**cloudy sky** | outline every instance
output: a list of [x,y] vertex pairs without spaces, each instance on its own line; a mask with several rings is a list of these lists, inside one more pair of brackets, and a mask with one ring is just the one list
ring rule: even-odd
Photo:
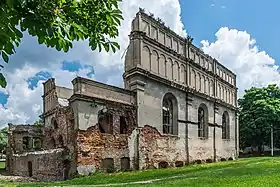
[[18,49],[16,54],[11,57],[9,64],[5,66],[4,72],[8,81],[7,89],[0,89],[0,127],[5,126],[8,122],[17,123],[30,123],[34,122],[42,111],[42,82],[51,77],[55,77],[57,84],[69,87],[71,87],[71,80],[77,75],[90,78],[110,84],[122,86],[123,60],[121,57],[125,50],[128,44],[128,35],[130,31],[131,22],[137,11],[139,6],[145,8],[146,11],[154,13],[155,16],[163,19],[167,25],[179,34],[189,33],[194,39],[194,44],[203,49],[205,53],[209,54],[217,59],[236,73],[238,78],[239,95],[252,86],[264,86],[270,83],[278,83],[280,79],[277,62],[275,61],[280,60],[280,55],[278,51],[278,43],[280,28],[276,22],[280,12],[275,9],[280,6],[278,0],[269,0],[270,4],[261,1],[245,0],[236,0],[232,1],[224,0],[132,0],[123,0],[120,6],[123,11],[124,20],[120,28],[120,35],[117,39],[121,46],[121,50],[117,54],[112,54],[92,52],[89,48],[87,42],[79,42],[74,44],[74,48],[66,54],[46,47],[38,44],[36,38],[25,35],[22,43]]

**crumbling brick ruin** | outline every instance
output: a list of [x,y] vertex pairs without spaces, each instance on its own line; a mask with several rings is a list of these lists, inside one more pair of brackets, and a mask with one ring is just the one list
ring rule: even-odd
[[125,88],[120,88],[79,77],[72,80],[73,90],[55,85],[55,79],[51,78],[44,83],[43,108],[44,127],[39,127],[27,125],[9,125],[9,147],[7,153],[7,169],[11,174],[29,176],[43,180],[61,180],[66,179],[77,172],[84,175],[100,170],[107,172],[126,170],[133,170],[155,168],[179,167],[192,163],[210,162],[236,159],[238,155],[238,129],[236,109],[237,90],[236,85],[236,75],[221,64],[216,60],[205,54],[188,40],[181,37],[153,18],[140,9],[132,23],[132,28],[128,50],[125,59],[125,71],[123,75]]

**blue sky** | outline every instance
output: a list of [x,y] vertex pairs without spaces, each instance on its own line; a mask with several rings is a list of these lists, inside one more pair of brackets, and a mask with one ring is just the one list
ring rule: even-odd
[[194,39],[194,43],[199,46],[201,40],[215,41],[215,33],[222,27],[228,27],[232,29],[236,29],[242,31],[247,31],[252,37],[256,39],[258,47],[262,50],[264,50],[277,61],[280,62],[280,55],[277,41],[280,41],[280,23],[279,21],[280,13],[279,9],[280,5],[280,1],[276,0],[263,1],[257,0],[198,0],[192,1],[184,0],[180,0],[182,20],[186,29]]
[[[73,72],[77,72],[80,70],[87,68],[88,68],[92,71],[90,71],[85,75],[88,77],[90,77],[94,75],[94,70],[93,66],[89,65],[82,65],[80,61],[76,60],[71,60],[73,61],[67,60],[65,60],[61,62],[61,66],[59,68],[64,71]],[[30,77],[25,80],[28,84],[28,88],[31,90],[33,90],[38,86],[38,82],[41,81],[45,81],[50,78],[53,77],[54,77],[51,72],[45,71],[38,71],[34,76]],[[7,100],[9,96],[8,94],[0,92],[0,104],[4,105],[5,104],[7,103]]]
[[[75,42],[72,49],[67,53],[58,52],[54,49],[48,48],[43,45],[39,45],[36,38],[32,37],[25,33],[22,42],[15,55],[11,56],[9,64],[1,63],[5,65],[4,72],[8,81],[7,91],[0,88],[0,127],[8,123],[30,123],[34,122],[42,111],[42,88],[41,81],[47,80],[50,77],[54,77],[58,85],[68,87],[72,87],[71,80],[78,75],[116,86],[123,86],[123,82],[122,78],[124,59],[122,57],[128,45],[131,22],[136,13],[140,7],[160,18],[173,30],[179,34],[184,35],[183,26],[194,39],[194,44],[202,49],[206,53],[219,61],[237,74],[237,86],[241,97],[244,90],[254,86],[265,86],[271,83],[275,83],[280,85],[280,76],[277,64],[280,60],[280,56],[277,45],[279,40],[280,26],[277,19],[280,15],[276,9],[280,6],[280,1],[270,0],[269,2],[248,0],[197,0],[193,1],[187,0],[123,0],[120,7],[123,12],[124,20],[119,30],[119,37],[115,40],[120,43],[121,49],[116,54],[93,51],[88,47],[87,41]],[[256,43],[252,42],[256,39]]]

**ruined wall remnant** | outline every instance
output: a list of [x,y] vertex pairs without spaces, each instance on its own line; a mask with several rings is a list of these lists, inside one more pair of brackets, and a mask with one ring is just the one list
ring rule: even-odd
[[[124,167],[126,171],[135,165],[130,163],[129,151],[128,140],[135,126],[136,121],[135,116],[135,109],[131,106],[125,106],[121,104],[113,103],[107,103],[105,108],[98,112],[99,113],[97,123],[85,130],[79,130],[77,137],[77,151],[78,167],[90,166],[94,166],[94,168],[106,171],[111,170],[120,170]],[[127,164],[127,160],[122,160],[122,158],[127,158],[129,161]]]
[[166,135],[161,135],[156,128],[147,125],[140,129],[139,142],[139,159],[140,169],[157,168],[165,168],[170,166],[174,166],[177,161],[186,162],[186,154],[184,140],[179,138],[178,136]]
[[14,125],[10,124],[9,126],[8,133],[8,140],[9,146],[8,151],[12,153],[22,153],[28,151],[34,151],[40,149],[41,149],[41,144],[38,148],[38,143],[42,141],[43,137],[44,128],[38,126],[30,125]]
[[62,180],[68,177],[69,175],[69,169],[63,164],[67,158],[67,153],[65,154],[63,149],[49,149],[51,150],[41,151],[30,152],[19,154],[13,154],[11,158],[13,161],[13,165],[11,169],[11,174],[15,175],[31,177],[38,179],[42,181]]
[[77,135],[75,130],[74,127],[74,119],[73,110],[68,106],[64,107],[60,106],[55,109],[54,115],[53,119],[54,117],[55,124],[45,127],[44,146],[45,149],[53,149],[62,148],[68,152],[67,160],[68,159],[67,163],[63,163],[69,167],[69,175],[76,172],[76,139]]
[[[7,170],[12,174],[26,176],[31,176],[43,180],[60,180],[65,178],[69,178],[71,174],[76,172],[76,134],[74,130],[73,117],[73,113],[70,107],[57,107],[54,111],[54,118],[52,126],[42,127],[31,125],[9,125],[9,135],[8,137],[9,145],[7,153]],[[47,167],[45,173],[43,167]]]

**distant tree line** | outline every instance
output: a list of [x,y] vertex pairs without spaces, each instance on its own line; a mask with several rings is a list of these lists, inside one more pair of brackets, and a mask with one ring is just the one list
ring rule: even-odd
[[246,147],[254,147],[258,148],[258,152],[263,152],[264,145],[271,146],[270,140],[271,134],[271,126],[274,130],[274,147],[280,147],[280,90],[278,86],[274,84],[275,85],[268,85],[267,87],[259,88],[252,87],[251,89],[247,90],[242,98],[238,99],[239,109],[239,126],[240,148],[243,149]]

